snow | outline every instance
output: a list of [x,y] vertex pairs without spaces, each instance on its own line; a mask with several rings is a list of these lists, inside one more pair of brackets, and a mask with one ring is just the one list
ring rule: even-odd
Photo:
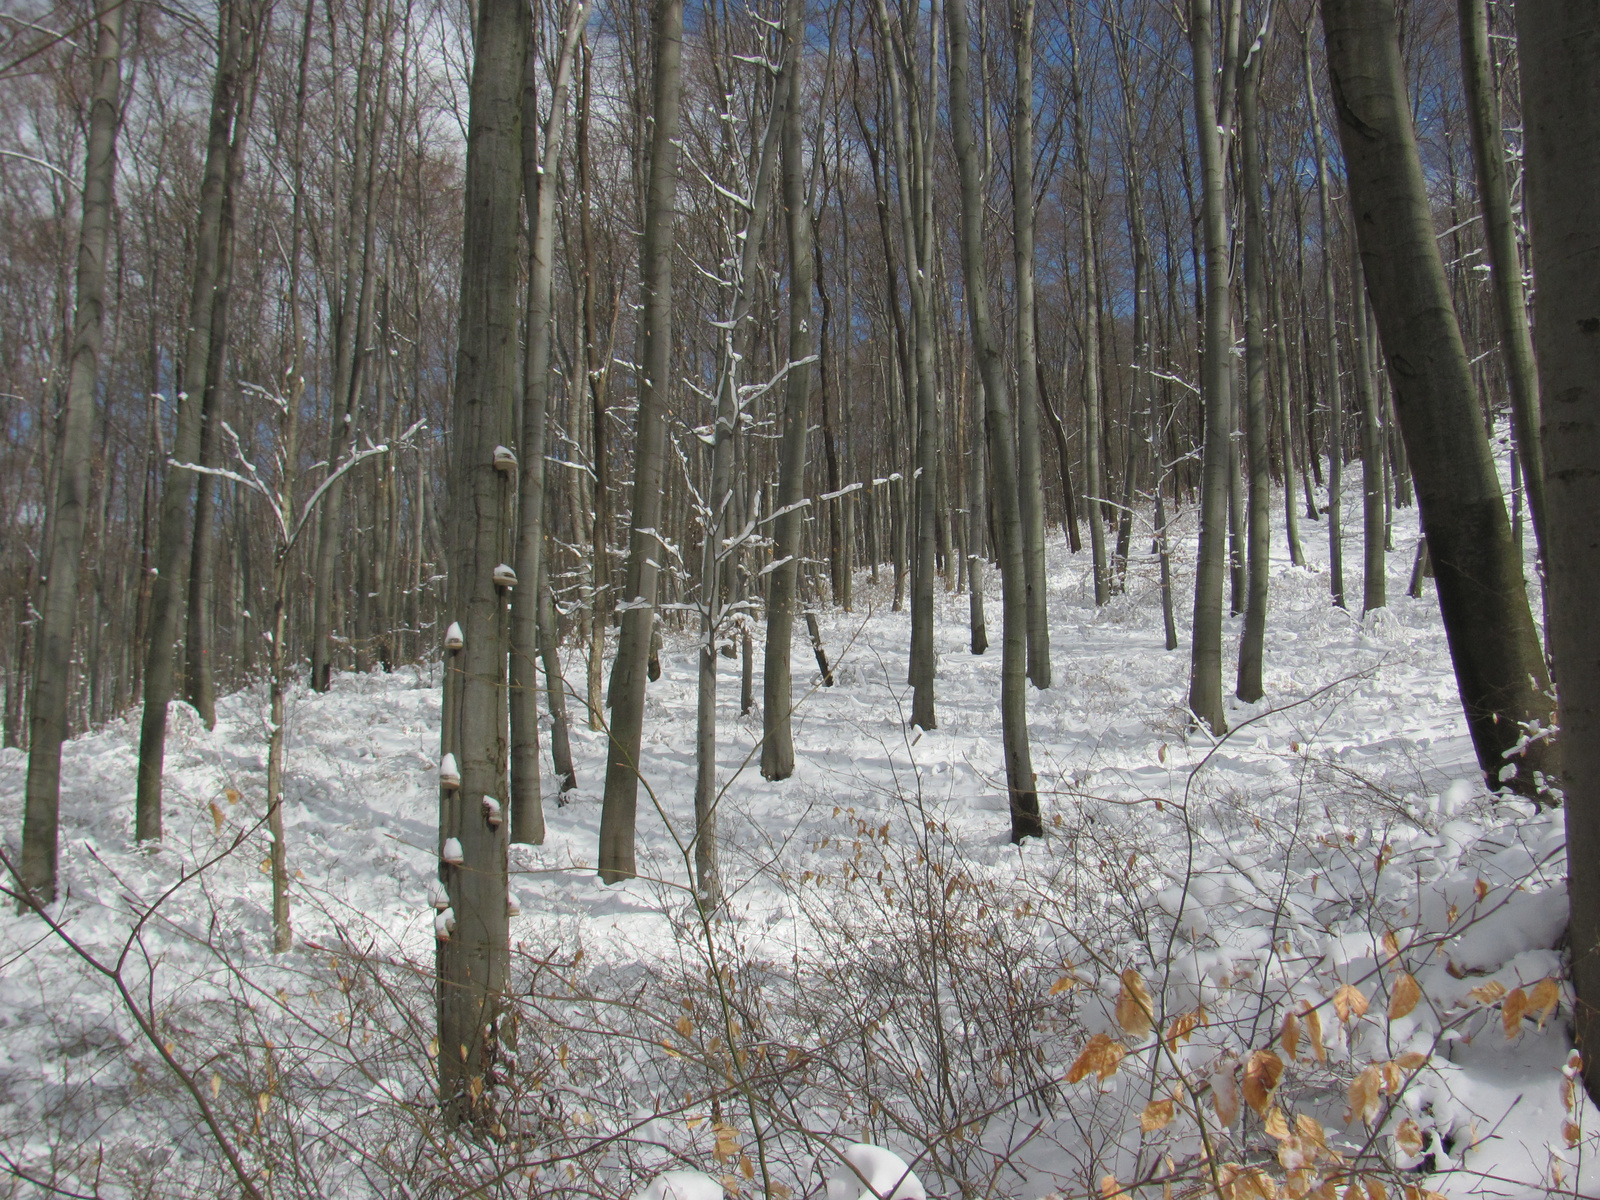
[[892,1151],[868,1144],[858,1143],[845,1147],[841,1153],[843,1161],[835,1167],[827,1182],[827,1200],[926,1200],[926,1192],[920,1180],[903,1159]]
[[[907,730],[909,615],[890,610],[890,578],[856,577],[857,612],[819,612],[837,685],[822,688],[804,638],[795,640],[795,776],[774,784],[756,774],[760,717],[739,715],[736,673],[724,667],[717,716],[725,916],[708,933],[694,920],[684,849],[693,819],[696,648],[668,631],[645,713],[637,879],[608,889],[593,876],[606,745],[573,704],[577,789],[546,809],[546,844],[512,847],[514,985],[530,1006],[514,1058],[546,1121],[528,1144],[497,1143],[490,1165],[541,1193],[695,1200],[759,1191],[763,1169],[790,1194],[857,1200],[860,1181],[837,1174],[841,1153],[878,1189],[917,1163],[896,1196],[1102,1194],[1107,1178],[1156,1188],[1170,1158],[1177,1193],[1204,1177],[1202,1127],[1227,1172],[1329,1160],[1308,1143],[1274,1145],[1249,1101],[1252,1055],[1271,1048],[1284,1068],[1270,1103],[1313,1121],[1348,1164],[1451,1197],[1600,1191],[1592,1143],[1599,1113],[1569,1083],[1571,993],[1564,981],[1565,860],[1560,813],[1488,795],[1478,777],[1432,593],[1407,598],[1415,510],[1397,510],[1387,609],[1364,617],[1329,605],[1325,522],[1301,521],[1310,568],[1289,566],[1276,502],[1264,702],[1228,705],[1232,734],[1215,741],[1186,720],[1187,646],[1165,652],[1154,564],[1137,538],[1127,592],[1095,610],[1087,555],[1049,543],[1053,688],[1029,691],[1028,711],[1047,838],[1009,846],[999,726],[999,574],[990,572],[990,653],[967,653],[966,597],[938,589],[936,730]],[[153,1041],[112,986],[34,917],[0,912],[0,1151],[25,1169],[107,1196],[238,1191],[157,1042],[223,1112],[250,1170],[270,1171],[278,1194],[386,1195],[424,1168],[440,1180],[477,1169],[432,1122],[431,967],[439,922],[438,841],[438,665],[338,677],[328,695],[290,689],[285,817],[296,948],[272,956],[265,814],[266,695],[258,688],[222,699],[214,732],[174,704],[167,756],[166,842],[156,851],[132,843],[137,714],[72,740],[64,754],[60,926],[87,955],[123,965],[133,1000],[155,1015]],[[1202,1017],[1171,1045],[1127,1030],[1130,971],[1164,1035],[1187,1013]],[[0,828],[20,828],[26,759],[0,751]],[[1193,507],[1176,529],[1175,596],[1182,631],[1192,594]],[[726,1045],[787,1102],[752,1115]],[[1367,1068],[1384,1084],[1372,1126],[1344,1117]],[[1126,1052],[1065,1083],[1095,1034]],[[1403,973],[1415,979],[1421,1001],[1390,1017]],[[582,652],[567,649],[568,684],[582,689]],[[1517,992],[1554,1004],[1504,1015]],[[1279,1032],[1290,1014],[1300,1023],[1295,1054]],[[1360,542],[1358,510],[1347,524],[1347,562]],[[1227,619],[1230,668],[1241,619]]]

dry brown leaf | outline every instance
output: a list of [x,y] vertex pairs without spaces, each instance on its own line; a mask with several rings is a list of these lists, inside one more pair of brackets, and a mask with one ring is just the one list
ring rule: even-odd
[[1091,1038],[1069,1071],[1067,1078],[1067,1083],[1077,1083],[1093,1071],[1102,1081],[1115,1074],[1127,1050],[1121,1043],[1114,1041],[1106,1034],[1100,1033]]
[[1393,985],[1387,1015],[1390,1020],[1400,1019],[1412,1012],[1420,1001],[1422,994],[1420,987],[1415,978],[1409,972],[1402,972]]
[[1297,1053],[1300,1036],[1300,1022],[1297,1016],[1291,1012],[1285,1016],[1280,1032],[1280,1040],[1285,1052],[1291,1060],[1297,1059]]
[[1568,1120],[1563,1122],[1562,1132],[1568,1148],[1576,1148],[1581,1138],[1581,1128],[1575,1123]]
[[1121,973],[1121,988],[1116,1004],[1115,1014],[1119,1025],[1125,1033],[1136,1039],[1141,1039],[1150,1033],[1152,1026],[1152,1008],[1149,994],[1141,977],[1136,970],[1129,968]]
[[751,1160],[747,1154],[741,1154],[739,1157],[739,1168],[746,1180],[753,1180],[755,1175],[755,1167]]
[[1473,989],[1468,993],[1481,1004],[1486,1006],[1497,1002],[1508,993],[1504,985],[1497,981],[1492,980]]
[[1296,1128],[1298,1135],[1312,1142],[1320,1148],[1325,1146],[1325,1133],[1320,1123],[1310,1116],[1305,1114],[1298,1114],[1296,1118]]
[[1488,883],[1480,877],[1475,883],[1474,888],[1476,897],[1479,902],[1483,901],[1486,897],[1490,889]]
[[1264,1113],[1273,1091],[1282,1075],[1284,1064],[1277,1054],[1269,1050],[1258,1050],[1251,1055],[1246,1068],[1243,1092],[1245,1100],[1259,1116]]
[[1077,980],[1072,975],[1063,975],[1054,982],[1049,990],[1049,995],[1057,995],[1070,989],[1076,984]]
[[1314,1159],[1314,1148],[1310,1147],[1300,1137],[1290,1136],[1280,1142],[1278,1149],[1278,1160],[1281,1167],[1287,1172],[1298,1172],[1311,1165]]
[[1351,1016],[1360,1017],[1367,1011],[1369,1002],[1365,994],[1353,985],[1345,983],[1337,990],[1332,998],[1336,1013],[1342,1023],[1348,1023]]
[[1395,1061],[1402,1070],[1409,1071],[1414,1071],[1419,1069],[1427,1063],[1429,1056],[1423,1052],[1415,1051],[1410,1051],[1399,1056]]
[[1365,1179],[1365,1184],[1368,1200],[1388,1200],[1388,1194],[1386,1186],[1379,1179],[1369,1176]]
[[1534,985],[1528,996],[1528,1012],[1538,1012],[1538,1024],[1540,1029],[1559,1004],[1560,994],[1559,982],[1552,976],[1547,976]]
[[715,1142],[713,1153],[715,1160],[720,1163],[730,1162],[739,1156],[740,1150],[736,1129],[724,1122],[719,1121],[714,1124]]
[[1320,1016],[1316,1008],[1308,1005],[1304,1015],[1305,1032],[1315,1060],[1319,1062],[1326,1062],[1326,1050],[1323,1043]]
[[1521,1033],[1522,1019],[1528,1009],[1528,996],[1519,986],[1506,996],[1502,1005],[1502,1022],[1507,1039],[1514,1039]]
[[1198,1009],[1178,1016],[1170,1025],[1166,1035],[1166,1044],[1169,1051],[1175,1051],[1178,1044],[1188,1039],[1192,1034],[1195,1028],[1200,1024],[1201,1014]]
[[691,1018],[687,1015],[681,1015],[676,1024],[676,1029],[681,1036],[687,1038],[691,1035],[693,1028],[693,1024]]
[[214,826],[215,832],[220,833],[222,829],[225,819],[224,811],[213,801],[210,804],[210,811]]
[[1174,1118],[1174,1103],[1172,1099],[1151,1100],[1142,1111],[1140,1121],[1142,1132],[1149,1133],[1157,1131],[1168,1125]]
[[1120,1195],[1124,1190],[1114,1175],[1107,1175],[1102,1178],[1100,1186],[1100,1194],[1104,1200]]
[[1359,1120],[1369,1122],[1378,1112],[1381,1090],[1379,1068],[1369,1065],[1353,1079],[1348,1089],[1349,1109],[1346,1116],[1346,1124],[1352,1124]]
[[1408,1156],[1415,1157],[1421,1153],[1424,1145],[1424,1138],[1420,1128],[1414,1119],[1408,1118],[1399,1123],[1394,1135],[1397,1146]]
[[1388,931],[1383,936],[1382,942],[1387,960],[1399,956],[1399,945],[1397,935],[1392,931]]
[[1263,1124],[1264,1131],[1275,1140],[1283,1141],[1291,1137],[1287,1120],[1281,1108],[1274,1106],[1265,1116]]

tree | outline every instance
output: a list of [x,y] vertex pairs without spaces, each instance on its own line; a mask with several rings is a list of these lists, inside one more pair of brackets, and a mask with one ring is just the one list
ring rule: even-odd
[[1600,1098],[1600,876],[1592,868],[1600,849],[1600,630],[1593,613],[1600,562],[1594,517],[1600,506],[1600,346],[1600,243],[1594,236],[1593,198],[1600,193],[1600,25],[1588,0],[1523,0],[1517,11],[1527,171],[1526,201],[1532,237],[1546,497],[1546,559],[1550,650],[1559,685],[1561,756],[1559,777],[1564,799],[1571,920],[1569,929],[1576,1035],[1589,1095]]
[[97,12],[89,130],[76,270],[76,305],[65,407],[61,417],[61,445],[49,543],[44,552],[44,603],[37,644],[36,674],[30,713],[29,764],[26,785],[20,882],[41,902],[51,903],[56,895],[61,748],[67,732],[68,685],[79,599],[78,576],[90,496],[91,438],[104,330],[106,257],[116,170],[116,135],[121,116],[121,54],[125,4],[115,0]]
[[[1189,700],[1192,714],[1218,736],[1227,729],[1222,699],[1221,632],[1224,557],[1228,498],[1229,447],[1232,427],[1231,296],[1225,185],[1225,154],[1220,129],[1214,68],[1212,0],[1190,0],[1190,30],[1195,113],[1201,161],[1205,318],[1201,393],[1206,412],[1200,522],[1200,541],[1196,575]],[[1232,76],[1230,57],[1237,43],[1225,37],[1224,79]]]
[[1548,744],[1535,734],[1551,726],[1549,685],[1467,357],[1436,240],[1428,190],[1411,122],[1394,0],[1323,0],[1322,13],[1329,71],[1361,257],[1387,364],[1438,589],[1440,607],[1466,717],[1481,768],[1490,782],[1535,795],[1553,765]]
[[665,446],[665,398],[672,357],[672,272],[682,80],[683,0],[655,0],[652,10],[651,53],[654,71],[651,113],[653,119],[641,253],[642,324],[639,337],[634,489],[621,631],[609,687],[610,735],[600,833],[599,874],[605,882],[614,883],[635,875],[634,839],[645,686],[658,583]]
[[973,348],[985,394],[990,463],[993,471],[1002,582],[1002,725],[1012,842],[1044,834],[1032,767],[1026,713],[1027,621],[1026,570],[1016,451],[1016,428],[1002,355],[990,317],[987,273],[982,242],[983,192],[973,128],[970,76],[970,39],[966,0],[950,0],[947,5],[951,128],[959,169],[961,197],[960,235],[966,310]]
[[[453,422],[448,610],[461,629],[465,644],[453,657],[455,698],[446,708],[441,743],[456,759],[458,778],[441,769],[440,872],[456,927],[438,944],[439,1094],[448,1124],[487,1122],[490,1075],[498,1060],[499,1018],[509,972],[506,698],[507,692],[506,569],[512,476],[497,459],[496,448],[510,440],[519,369],[518,254],[522,168],[523,73],[528,11],[521,0],[480,0],[476,21],[467,136],[464,220]],[[535,590],[536,578],[514,583]]]

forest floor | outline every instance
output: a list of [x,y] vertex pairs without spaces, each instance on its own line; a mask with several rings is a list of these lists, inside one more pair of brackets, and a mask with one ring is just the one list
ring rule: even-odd
[[[516,1059],[545,1131],[496,1147],[493,1192],[517,1178],[528,1194],[629,1196],[664,1166],[701,1167],[748,1194],[816,1194],[818,1155],[858,1138],[898,1148],[934,1195],[1044,1197],[1211,1186],[1230,1196],[1305,1194],[1325,1185],[1509,1196],[1600,1193],[1596,1112],[1570,1084],[1570,990],[1560,981],[1566,870],[1560,816],[1485,792],[1467,738],[1431,582],[1420,600],[1405,595],[1416,537],[1415,509],[1396,511],[1386,608],[1365,617],[1330,605],[1326,521],[1300,521],[1310,566],[1289,565],[1277,497],[1263,703],[1229,706],[1232,734],[1215,743],[1186,717],[1194,511],[1179,517],[1175,588],[1181,648],[1165,651],[1155,563],[1138,537],[1125,591],[1097,611],[1085,552],[1048,544],[1053,686],[1029,691],[1028,715],[1047,838],[1010,846],[999,728],[999,576],[989,573],[989,653],[969,654],[966,595],[937,596],[937,730],[907,731],[909,614],[891,611],[889,576],[857,575],[855,611],[819,614],[836,681],[823,688],[803,636],[795,640],[795,776],[778,784],[759,777],[759,715],[739,715],[737,663],[722,659],[718,742],[725,919],[702,929],[684,888],[694,780],[695,644],[669,632],[646,703],[637,881],[605,888],[594,875],[605,745],[574,706],[575,792],[546,799],[546,844],[511,849],[516,987],[533,997]],[[273,957],[262,801],[266,731],[261,689],[226,697],[213,732],[175,704],[167,758],[166,844],[153,853],[132,844],[137,714],[71,741],[64,758],[60,924],[82,956],[34,917],[0,916],[0,1196],[46,1194],[38,1180],[88,1195],[236,1192],[199,1109],[205,1101],[253,1177],[273,1194],[462,1194],[438,1172],[468,1173],[429,1117],[434,868],[439,671],[407,666],[387,675],[339,674],[329,695],[292,691],[286,817],[297,948]],[[26,757],[0,753],[0,826],[9,842],[20,827]],[[1359,501],[1346,503],[1346,595],[1361,597]],[[82,955],[111,964],[123,951],[126,999]],[[1240,619],[1224,633],[1230,692]],[[582,691],[583,659],[568,651],[568,683]]]

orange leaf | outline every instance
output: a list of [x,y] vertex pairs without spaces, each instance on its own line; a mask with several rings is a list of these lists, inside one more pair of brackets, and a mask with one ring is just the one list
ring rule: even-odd
[[1326,1062],[1326,1051],[1323,1043],[1320,1016],[1316,1008],[1308,1005],[1304,1015],[1305,1030],[1315,1060],[1319,1062]]
[[1300,1036],[1300,1023],[1298,1017],[1292,1012],[1285,1015],[1280,1034],[1280,1041],[1286,1053],[1292,1061],[1297,1058],[1297,1052]]
[[1568,1120],[1563,1122],[1563,1135],[1569,1148],[1576,1148],[1581,1138],[1581,1128],[1575,1123]]
[[1258,1050],[1251,1055],[1245,1070],[1244,1099],[1259,1116],[1265,1112],[1271,1094],[1282,1075],[1284,1064],[1277,1054],[1269,1050]]
[[1177,1017],[1169,1027],[1166,1036],[1166,1044],[1169,1051],[1174,1051],[1179,1043],[1188,1039],[1199,1024],[1201,1015],[1199,1010],[1194,1010]]
[[1129,968],[1121,973],[1121,988],[1116,1005],[1115,1015],[1119,1025],[1127,1034],[1136,1039],[1144,1038],[1152,1029],[1152,1008],[1149,994],[1141,977],[1136,970]]
[[1115,1074],[1127,1050],[1121,1043],[1114,1041],[1106,1034],[1100,1033],[1091,1038],[1069,1071],[1067,1077],[1067,1083],[1077,1083],[1093,1071],[1102,1081]]
[[1429,1055],[1416,1051],[1411,1051],[1400,1055],[1395,1061],[1402,1070],[1409,1071],[1417,1070],[1427,1063]]
[[1173,1120],[1174,1112],[1174,1102],[1170,1099],[1149,1101],[1141,1114],[1140,1122],[1142,1131],[1146,1133],[1154,1132],[1163,1128]]
[[1415,1157],[1421,1153],[1424,1145],[1424,1139],[1420,1128],[1413,1119],[1407,1118],[1400,1123],[1394,1135],[1397,1146],[1408,1156]]
[[1054,982],[1049,990],[1049,995],[1056,995],[1068,990],[1076,984],[1077,980],[1072,975],[1063,975]]
[[1370,1176],[1366,1178],[1365,1183],[1368,1200],[1388,1200],[1388,1195],[1386,1187],[1381,1181]]
[[1346,1116],[1346,1124],[1352,1124],[1358,1120],[1369,1122],[1378,1112],[1381,1089],[1379,1069],[1369,1064],[1350,1084],[1348,1090],[1349,1111]]
[[1560,994],[1559,984],[1554,976],[1547,976],[1534,985],[1528,996],[1528,1010],[1539,1012],[1538,1022],[1540,1029],[1559,1004]]
[[1296,1130],[1300,1136],[1314,1143],[1319,1147],[1325,1147],[1325,1134],[1321,1125],[1311,1116],[1304,1114],[1299,1114],[1296,1118]]
[[1528,1008],[1528,998],[1522,988],[1518,987],[1505,997],[1502,1006],[1502,1017],[1503,1027],[1508,1039],[1515,1039],[1521,1031],[1522,1019]]
[[1404,1017],[1415,1009],[1422,996],[1420,986],[1410,973],[1402,973],[1393,984],[1387,1016],[1391,1021]]
[[1265,1116],[1263,1124],[1264,1131],[1275,1140],[1283,1141],[1291,1137],[1286,1118],[1281,1108],[1273,1107]]
[[1359,1017],[1365,1014],[1368,1008],[1368,999],[1359,989],[1350,984],[1344,984],[1337,990],[1332,998],[1336,1013],[1342,1023],[1347,1023],[1352,1015]]
[[1468,993],[1481,1004],[1488,1005],[1495,1003],[1507,994],[1505,986],[1497,981],[1492,980],[1473,989]]

